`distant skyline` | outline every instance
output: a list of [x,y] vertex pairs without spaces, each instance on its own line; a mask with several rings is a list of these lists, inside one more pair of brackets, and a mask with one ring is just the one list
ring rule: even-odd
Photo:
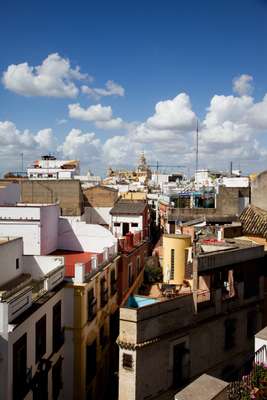
[[209,0],[127,2],[123,1],[73,2],[57,3],[50,0],[44,3],[30,0],[25,3],[16,0],[2,5],[2,22],[0,28],[2,56],[0,62],[0,173],[20,169],[22,151],[25,166],[49,151],[59,158],[80,159],[83,171],[90,170],[102,176],[109,165],[115,168],[135,165],[142,150],[149,163],[185,165],[185,172],[195,168],[195,139],[196,121],[199,120],[199,167],[228,169],[231,160],[235,169],[240,167],[245,173],[267,169],[267,0],[242,0],[217,2]]

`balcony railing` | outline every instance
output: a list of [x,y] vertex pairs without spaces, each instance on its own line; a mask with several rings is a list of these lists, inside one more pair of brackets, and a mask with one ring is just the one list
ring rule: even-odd
[[119,239],[119,251],[124,252],[128,252],[132,250],[142,242],[143,238],[143,233],[142,231],[138,231],[134,233],[132,233],[130,232],[126,234],[127,235]]
[[251,399],[262,399],[266,398],[267,386],[267,369],[266,365],[267,359],[267,348],[265,344],[261,348],[256,351],[253,358],[248,361],[238,373],[238,379],[230,383],[228,390],[228,400]]
[[[103,265],[110,261],[114,258],[117,253],[117,247],[118,246],[114,245],[112,247],[106,248],[104,252],[102,253],[95,254],[88,262],[84,263],[85,265],[85,273],[88,277],[89,276],[93,274],[97,271],[101,269]],[[71,263],[73,264],[65,264],[65,276],[68,277],[74,277],[75,275],[75,264]]]

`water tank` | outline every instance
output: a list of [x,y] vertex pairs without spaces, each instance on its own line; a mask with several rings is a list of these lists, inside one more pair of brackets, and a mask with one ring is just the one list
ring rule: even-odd
[[179,285],[183,283],[184,278],[185,274],[186,254],[186,248],[191,246],[191,235],[173,234],[163,234],[163,281],[166,283]]

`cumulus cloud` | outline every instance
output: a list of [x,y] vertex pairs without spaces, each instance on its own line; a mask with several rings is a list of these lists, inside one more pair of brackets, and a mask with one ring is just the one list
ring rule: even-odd
[[76,158],[89,163],[92,159],[96,160],[100,157],[101,151],[101,143],[100,141],[93,132],[89,133],[84,133],[79,129],[72,129],[65,138],[63,143],[57,148],[58,152],[61,152],[64,157],[69,158]]
[[251,75],[243,74],[239,76],[234,78],[233,81],[233,91],[239,95],[242,96],[251,94],[253,90],[253,78]]
[[112,96],[118,96],[123,97],[125,93],[125,89],[120,85],[112,80],[108,80],[105,85],[105,88],[93,88],[86,86],[88,85],[84,85],[80,88],[83,93],[93,97],[93,98],[100,99],[101,97]]
[[111,106],[103,106],[100,104],[93,105],[86,108],[81,107],[79,103],[75,104],[71,104],[68,106],[69,110],[69,117],[78,120],[86,121],[90,122],[94,122],[98,128],[107,129],[120,129],[124,127],[124,121],[120,118],[113,118],[113,114]]
[[107,164],[114,165],[119,165],[135,163],[136,159],[136,154],[141,151],[142,148],[138,142],[133,142],[127,134],[123,136],[115,136],[109,139],[104,143],[103,148],[103,155],[105,160]]
[[195,114],[192,110],[189,96],[185,93],[181,93],[171,100],[167,100],[158,102],[155,107],[155,114],[147,120],[147,125],[150,127],[161,130],[169,130],[184,131],[189,130],[194,128],[196,123],[196,118]]
[[53,53],[43,60],[42,64],[37,66],[31,66],[26,62],[20,64],[16,64],[9,65],[7,69],[3,74],[2,81],[6,89],[25,96],[37,96],[60,97],[73,98],[77,96],[80,91],[74,82],[86,79],[89,75],[80,73],[79,65],[72,69],[69,59],[61,57],[58,53]]

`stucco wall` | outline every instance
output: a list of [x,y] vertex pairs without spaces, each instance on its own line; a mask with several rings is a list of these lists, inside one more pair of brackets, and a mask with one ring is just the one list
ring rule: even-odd
[[261,173],[251,182],[251,204],[264,210],[267,210],[267,202],[266,198],[267,194],[267,171],[265,171]]
[[[23,247],[23,243],[21,238],[16,239],[8,241],[0,244],[0,258],[1,262],[0,271],[0,284],[2,285],[21,274],[23,270],[22,257]],[[19,260],[19,267],[20,268],[16,269],[16,261],[17,257]],[[1,237],[0,240],[1,242]]]

